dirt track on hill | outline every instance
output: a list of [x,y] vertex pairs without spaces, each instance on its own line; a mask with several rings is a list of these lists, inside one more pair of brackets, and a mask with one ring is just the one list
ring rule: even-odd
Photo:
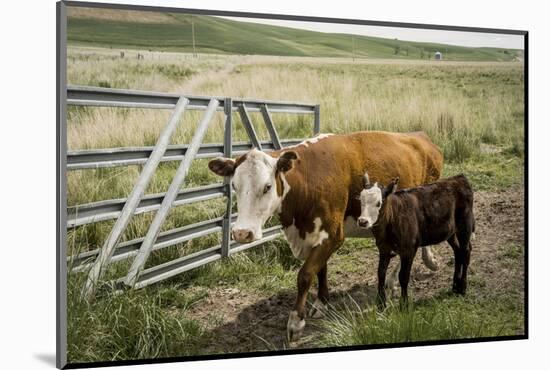
[[[204,353],[224,353],[278,350],[290,347],[286,341],[286,321],[295,299],[295,290],[283,290],[275,294],[263,296],[230,288],[216,288],[209,291],[209,296],[193,307],[190,312],[192,317],[202,322],[209,332],[210,341],[204,349]],[[478,282],[496,294],[506,294],[511,291],[520,291],[523,295],[524,207],[523,185],[498,192],[475,192],[476,235],[474,240],[469,274],[470,290],[474,290],[473,282]],[[357,268],[352,271],[340,267],[344,257],[337,252],[329,261],[329,286],[331,294],[331,304],[336,305],[352,298],[362,307],[375,302],[376,293],[377,249],[355,251],[345,256],[348,262],[351,256]],[[450,290],[453,270],[452,249],[445,243],[432,248],[439,264],[439,270],[434,273],[422,265],[420,255],[415,259],[409,290],[413,300],[432,297]],[[315,346],[316,320],[308,317],[304,336],[293,347],[305,348]],[[512,264],[507,258],[512,250],[517,252]],[[314,299],[315,289],[311,288],[310,303]],[[213,308],[221,319],[213,320]],[[395,257],[390,268],[398,261]]]

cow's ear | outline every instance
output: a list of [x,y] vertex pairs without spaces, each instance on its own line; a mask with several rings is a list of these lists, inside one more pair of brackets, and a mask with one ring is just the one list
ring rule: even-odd
[[216,174],[220,176],[233,176],[235,169],[235,160],[228,158],[219,157],[210,161],[208,164],[209,169]]
[[286,152],[282,153],[277,162],[277,171],[281,172],[285,172],[289,171],[292,167],[293,165],[293,161],[297,159],[298,158],[297,154],[293,151],[288,151]]

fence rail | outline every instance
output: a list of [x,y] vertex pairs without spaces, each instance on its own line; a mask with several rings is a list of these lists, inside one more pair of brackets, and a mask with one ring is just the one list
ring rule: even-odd
[[[320,129],[320,105],[294,102],[282,102],[251,99],[234,99],[226,97],[194,96],[155,92],[101,88],[84,86],[67,86],[68,105],[81,106],[168,109],[175,110],[155,146],[76,150],[69,151],[67,155],[67,170],[83,170],[117,166],[144,165],[140,176],[128,198],[110,199],[92,203],[75,205],[67,208],[67,228],[75,228],[92,223],[116,219],[115,224],[103,247],[66,257],[72,271],[90,270],[83,292],[87,298],[93,295],[97,283],[106,264],[134,257],[129,273],[115,282],[117,286],[140,288],[233,254],[262,244],[281,236],[281,227],[275,226],[264,230],[263,238],[252,243],[240,244],[230,240],[229,230],[237,215],[231,213],[232,191],[229,181],[192,188],[181,189],[192,161],[198,159],[241,155],[254,147],[267,152],[299,144],[303,139],[280,139],[273,121],[273,113],[313,114],[313,134],[318,134]],[[158,233],[169,210],[174,207],[226,196],[226,213],[220,217],[192,224]],[[221,244],[145,269],[145,262],[151,252],[219,232],[223,235]],[[167,145],[170,136],[187,110],[205,110],[204,115],[190,145]],[[179,161],[180,165],[166,193],[143,195],[144,189],[154,173],[158,164],[166,161]],[[117,242],[133,215],[157,211],[145,237],[122,242]],[[202,143],[205,132],[214,115],[221,111],[225,116],[224,143]],[[232,142],[233,113],[239,114],[251,142]],[[270,137],[270,141],[259,141],[249,112],[260,112]]]
[[[129,147],[98,149],[74,150],[68,152],[67,161],[67,170],[74,170],[100,168],[120,166],[137,165],[144,164],[147,160],[155,147],[150,146],[148,147]],[[213,158],[224,155],[224,144],[202,144],[197,154],[196,159],[202,159]],[[187,152],[189,145],[169,145],[160,162],[173,161],[181,161]],[[234,155],[238,155],[243,154],[254,147],[253,143],[241,142],[233,143],[232,151]],[[278,149],[273,142],[268,141],[260,141],[261,149],[268,152]],[[281,146],[286,147],[293,146],[303,141],[299,139],[290,139],[288,140],[281,140]]]
[[[75,86],[69,85],[67,89],[67,105],[106,107],[144,108],[155,109],[173,109],[181,95],[172,93],[152,92],[123,89],[102,88],[83,86]],[[316,106],[318,105],[296,102],[285,102],[250,99],[232,99],[232,110],[237,111],[244,103],[248,112],[260,112],[263,105],[266,105],[267,109],[274,113],[291,113],[316,114]],[[220,106],[216,109],[223,112],[225,97],[202,96],[184,95],[189,101],[187,110],[206,110],[211,99],[219,100]]]

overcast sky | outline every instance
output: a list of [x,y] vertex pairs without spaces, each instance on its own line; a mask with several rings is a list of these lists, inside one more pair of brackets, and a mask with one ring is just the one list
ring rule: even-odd
[[225,17],[232,20],[266,24],[303,29],[322,32],[333,33],[344,33],[387,38],[411,41],[431,42],[473,47],[495,47],[517,49],[523,49],[523,35],[492,34],[469,32],[430,30],[405,28],[385,27],[357,25],[293,21],[249,18]]

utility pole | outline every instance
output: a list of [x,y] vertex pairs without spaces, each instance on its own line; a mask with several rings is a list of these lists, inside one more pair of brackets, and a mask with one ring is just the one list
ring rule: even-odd
[[354,35],[351,36],[352,40],[351,39],[352,43],[352,59],[354,63],[355,60],[355,46]]
[[195,45],[195,33],[194,22],[194,18],[193,15],[191,19],[192,29],[192,39],[193,53],[193,57],[197,57]]

